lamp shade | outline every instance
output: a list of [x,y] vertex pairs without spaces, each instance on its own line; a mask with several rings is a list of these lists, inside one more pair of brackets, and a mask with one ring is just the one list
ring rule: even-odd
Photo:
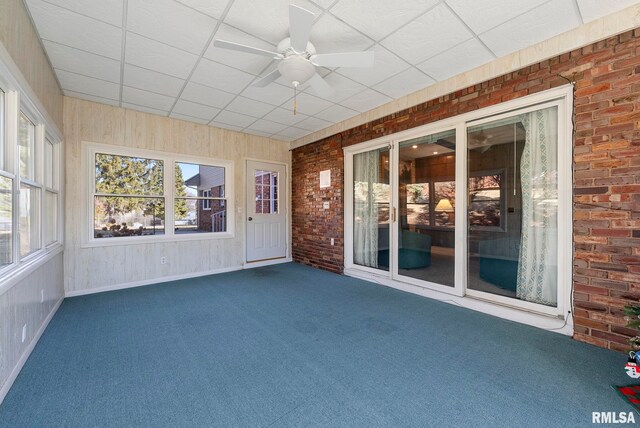
[[439,212],[454,212],[454,209],[449,199],[445,198],[444,198],[439,201],[434,210],[434,211]]

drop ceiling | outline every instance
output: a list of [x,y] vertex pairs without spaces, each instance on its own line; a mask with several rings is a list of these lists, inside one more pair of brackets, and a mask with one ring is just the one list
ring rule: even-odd
[[[637,0],[301,0],[108,0],[25,0],[65,95],[287,141],[292,141],[395,99],[637,3]],[[276,67],[271,58],[215,48],[212,41],[218,38],[271,50],[288,35],[288,7],[291,2],[316,14],[310,39],[319,53],[375,50],[374,68],[321,68],[320,73],[335,89],[334,94],[325,98],[318,97],[308,85],[301,85],[297,98],[298,114],[292,113],[294,90],[282,79],[263,88],[251,85]]]

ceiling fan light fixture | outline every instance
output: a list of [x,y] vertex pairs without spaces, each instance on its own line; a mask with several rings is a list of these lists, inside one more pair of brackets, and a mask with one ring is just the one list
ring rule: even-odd
[[278,63],[278,70],[283,77],[290,83],[297,82],[301,84],[310,79],[315,73],[315,66],[308,60],[299,56],[287,57]]

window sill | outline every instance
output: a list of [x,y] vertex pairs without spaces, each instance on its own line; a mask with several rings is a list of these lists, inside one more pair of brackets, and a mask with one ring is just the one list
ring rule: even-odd
[[51,245],[44,250],[34,253],[26,260],[16,266],[10,267],[5,271],[2,272],[2,278],[0,281],[0,295],[2,295],[27,276],[63,251],[63,245],[60,243],[56,243]]
[[123,246],[149,244],[157,244],[173,242],[188,241],[216,240],[221,239],[230,239],[235,237],[234,232],[224,232],[210,233],[201,233],[174,235],[148,236],[129,238],[131,237],[91,239],[82,243],[80,248],[89,248],[113,246]]

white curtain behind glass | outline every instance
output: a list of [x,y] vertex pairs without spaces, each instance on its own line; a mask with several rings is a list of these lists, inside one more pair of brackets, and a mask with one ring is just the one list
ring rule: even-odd
[[525,114],[520,117],[526,131],[526,141],[521,160],[522,212],[522,229],[516,293],[517,297],[523,300],[551,306],[557,306],[557,186],[557,108],[553,107]]
[[364,266],[378,268],[378,212],[374,192],[374,185],[379,179],[379,163],[380,159],[378,150],[371,151],[354,155],[354,229],[353,233],[354,239],[354,263]]

